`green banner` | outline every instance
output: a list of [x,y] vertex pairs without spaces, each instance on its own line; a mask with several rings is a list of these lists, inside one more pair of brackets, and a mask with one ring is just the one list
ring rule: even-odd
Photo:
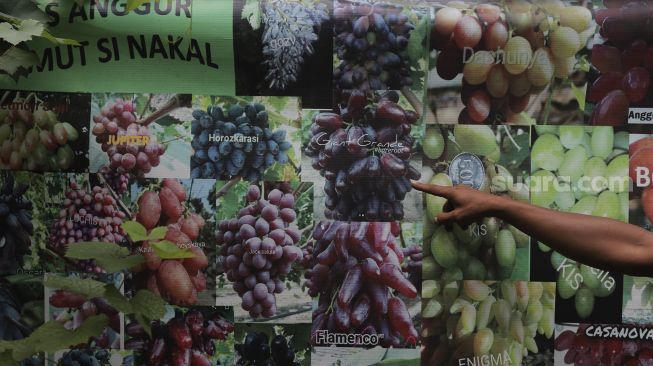
[[29,48],[35,50],[39,58],[39,63],[26,78],[21,77],[17,84],[0,84],[1,87],[26,90],[103,92],[108,91],[196,93],[207,93],[225,95],[235,95],[232,37],[232,16],[233,2],[229,0],[165,0],[145,3],[129,12],[125,1],[109,0],[99,0],[79,5],[75,2],[63,2],[40,0],[39,4],[52,19],[50,24],[55,35],[80,41],[81,46],[56,45],[43,39],[36,39],[28,43]]

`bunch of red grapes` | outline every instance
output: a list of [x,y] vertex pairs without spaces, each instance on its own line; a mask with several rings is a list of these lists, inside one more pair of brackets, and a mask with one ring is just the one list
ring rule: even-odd
[[178,310],[174,318],[165,323],[158,321],[152,322],[151,337],[138,322],[132,322],[126,325],[126,333],[132,338],[125,344],[125,348],[136,351],[139,365],[159,365],[212,366],[216,364],[211,359],[216,351],[215,340],[223,340],[234,331],[234,325],[217,312],[202,311],[193,309],[184,314]]
[[638,178],[638,169],[643,169],[644,172],[649,172],[644,175],[649,176],[653,170],[653,137],[647,136],[633,142],[629,145],[629,177],[635,189],[634,193],[637,195],[641,191],[641,201],[643,212],[650,222],[653,222],[653,188],[649,185],[645,187],[640,186]]
[[113,332],[119,334],[121,322],[120,315],[117,309],[110,305],[106,299],[102,298],[95,298],[89,299],[79,294],[66,290],[59,289],[54,291],[50,296],[49,303],[52,307],[67,309],[58,313],[55,320],[63,325],[66,329],[71,330],[77,329],[84,323],[85,319],[100,314],[106,315],[109,319],[109,326],[103,330],[100,336],[94,337],[95,346],[102,348],[120,348],[119,339]]
[[152,247],[150,242],[146,241],[141,242],[139,247],[135,248],[135,252],[144,256],[146,262],[133,269],[137,288],[147,288],[155,293],[160,295],[172,303],[182,305],[192,305],[198,302],[197,293],[206,290],[206,278],[203,271],[208,265],[208,260],[202,248],[193,241],[199,238],[201,229],[205,226],[205,221],[202,216],[196,213],[185,212],[186,189],[175,179],[166,179],[162,180],[159,191],[149,190],[142,193],[138,200],[138,210],[135,216],[136,221],[143,225],[149,233],[154,228],[160,226],[166,226],[167,230],[164,239],[175,244],[181,249],[188,249],[195,256],[183,260],[173,259],[162,259]]
[[423,256],[422,247],[419,245],[414,245],[406,248],[402,248],[403,253],[406,260],[402,266],[402,270],[407,273],[408,279],[416,288],[418,292],[421,292],[422,282],[422,262]]
[[609,125],[613,126],[627,124],[629,107],[649,107],[653,105],[653,90],[650,86],[653,69],[653,8],[649,2],[641,1],[603,1],[607,8],[595,10],[595,19],[600,27],[600,35],[604,38],[604,43],[595,45],[592,50],[591,64],[600,74],[589,88],[587,98],[589,102],[597,103],[590,118],[590,123],[597,125]]
[[[63,206],[50,229],[48,245],[52,250],[62,255],[65,254],[67,244],[79,242],[97,242],[122,243],[125,238],[125,231],[121,226],[126,215],[118,207],[116,200],[111,195],[108,189],[98,186],[93,186],[89,192],[75,182],[71,182],[63,202]],[[96,266],[95,260],[80,260],[76,262],[81,271],[100,273],[105,271]]]
[[566,329],[555,338],[554,345],[555,350],[560,351],[566,351],[564,358],[564,363],[578,366],[582,365],[605,366],[653,366],[653,342],[649,341],[633,340],[625,340],[610,338],[591,338],[584,334],[589,324],[580,324],[575,332]]
[[556,78],[565,79],[571,74],[576,63],[575,55],[585,43],[583,32],[591,30],[591,12],[582,6],[565,7],[561,1],[542,1],[538,2],[514,1],[501,7],[493,4],[479,4],[458,2],[454,5],[442,7],[436,12],[431,33],[431,47],[439,51],[437,58],[436,71],[442,79],[451,80],[463,73],[461,100],[465,106],[458,118],[459,122],[472,124],[491,123],[496,120],[510,121],[512,116],[526,110],[532,94],[539,93]]
[[404,345],[415,345],[418,339],[418,335],[406,306],[399,294],[411,299],[417,297],[417,289],[402,271],[404,253],[397,239],[401,229],[398,222],[356,222],[322,221],[316,225],[312,235],[313,240],[308,243],[303,262],[305,268],[306,286],[311,297],[319,296],[318,308],[313,312],[312,338],[314,343],[318,331],[325,330],[336,333],[371,334],[383,334],[382,345],[386,347],[396,347]]
[[399,220],[404,217],[402,201],[411,189],[410,179],[418,180],[422,174],[409,164],[414,140],[410,134],[412,127],[417,121],[419,116],[413,111],[406,111],[398,104],[399,94],[393,91],[386,92],[377,99],[375,103],[367,103],[372,96],[356,90],[343,93],[346,102],[340,106],[338,113],[319,113],[314,116],[310,130],[310,141],[305,150],[306,154],[312,158],[312,167],[320,172],[325,179],[324,190],[326,194],[325,207],[325,216],[330,219],[364,221],[386,221]]
[[260,316],[270,317],[276,314],[277,310],[275,294],[283,292],[285,288],[283,280],[291,270],[294,262],[302,259],[302,252],[296,245],[302,236],[295,225],[291,226],[297,217],[294,210],[295,198],[290,189],[284,191],[276,188],[269,191],[263,199],[259,187],[251,184],[246,196],[249,205],[239,211],[237,218],[220,221],[216,235],[217,244],[221,246],[218,260],[223,264],[228,280],[233,282],[233,288],[242,299],[242,308],[255,318]]
[[[160,156],[165,153],[165,145],[156,142],[156,137],[152,134],[147,126],[137,122],[134,112],[134,106],[132,102],[118,98],[113,102],[109,102],[101,108],[101,114],[93,116],[94,125],[92,131],[97,143],[101,145],[102,151],[107,153],[111,169],[115,169],[120,173],[127,172],[142,177],[160,164]],[[137,137],[141,139],[118,144],[110,143],[110,135],[112,139],[126,136],[130,138]]]

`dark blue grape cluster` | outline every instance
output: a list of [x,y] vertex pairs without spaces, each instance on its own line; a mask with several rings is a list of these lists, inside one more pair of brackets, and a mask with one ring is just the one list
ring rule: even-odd
[[97,350],[96,352],[91,349],[75,349],[65,354],[57,364],[61,366],[96,366],[107,365],[109,361],[110,355],[108,351],[104,349]]
[[273,131],[269,128],[268,115],[264,105],[257,103],[251,103],[244,105],[234,104],[224,108],[217,106],[210,106],[206,111],[198,109],[193,111],[192,131],[193,137],[191,144],[194,150],[194,154],[191,160],[191,178],[215,178],[227,180],[241,175],[246,181],[254,182],[259,181],[264,172],[276,162],[280,164],[289,163],[288,151],[292,146],[290,142],[286,140],[286,130],[280,129]]

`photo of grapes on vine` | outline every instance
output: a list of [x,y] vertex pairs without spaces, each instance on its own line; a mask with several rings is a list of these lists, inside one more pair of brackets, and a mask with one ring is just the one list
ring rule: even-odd
[[[65,289],[55,289],[47,288],[46,295],[48,299],[48,305],[46,312],[48,319],[59,323],[67,330],[76,330],[89,318],[101,314],[107,315],[109,321],[108,326],[103,329],[101,333],[89,339],[88,346],[106,349],[120,349],[124,340],[121,331],[122,314],[108,302],[106,298],[100,297],[89,298],[79,293]],[[115,286],[116,291],[121,291],[124,279],[123,274],[85,274],[83,275],[72,275],[68,277],[80,280],[89,278],[104,284]]]
[[[473,186],[472,181],[477,183],[475,189],[529,203],[529,189],[524,179],[530,171],[530,127],[469,125],[454,125],[427,125],[423,147],[425,156],[422,181],[437,185],[450,186],[462,183]],[[475,223],[466,228],[453,224],[452,230],[435,222],[437,215],[443,211],[447,199],[432,195],[425,195],[425,216],[423,276],[425,280],[442,279],[446,281],[463,280],[529,280],[530,237],[513,226],[495,217],[484,218],[481,224]]]
[[[44,289],[42,281],[42,276],[19,274],[14,274],[0,279],[0,316],[3,320],[0,324],[0,341],[12,341],[21,340],[27,337],[44,322]],[[21,366],[43,366],[43,355],[34,355],[14,364]],[[6,360],[7,353],[3,351],[1,355],[0,361]]]
[[138,321],[131,319],[126,319],[125,332],[129,338],[124,347],[135,352],[136,365],[161,365],[165,364],[194,366],[233,365],[234,327],[232,309],[221,307],[201,307],[179,308],[171,306],[166,306],[166,314],[160,320],[151,321],[149,331]]
[[[74,254],[70,251],[70,246],[80,242],[78,249],[87,242],[115,244],[117,252],[119,247],[127,247],[126,233],[121,226],[126,219],[127,215],[123,208],[119,196],[109,189],[105,181],[97,174],[70,174],[51,173],[45,175],[46,197],[43,211],[44,223],[47,227],[47,236],[44,241],[45,247],[40,251],[41,267],[49,271],[56,272],[77,271],[81,272],[100,273],[110,272],[88,253]],[[90,245],[87,250],[92,250]],[[106,247],[101,250],[110,249]]]
[[[649,2],[604,0],[591,2],[595,4],[594,15],[598,28],[591,51],[591,69],[588,77],[590,84],[588,88],[586,110],[589,115],[589,124],[594,125],[603,125],[616,126],[628,124],[630,108],[653,108],[653,90],[650,86],[653,69],[653,22],[651,18],[653,10]],[[647,123],[642,117],[631,118],[636,123]]]
[[368,221],[419,221],[422,216],[421,194],[411,188],[410,179],[420,179],[421,156],[417,147],[423,135],[423,129],[420,116],[411,104],[396,91],[374,92],[363,92],[359,90],[342,92],[342,99],[332,112],[305,111],[302,128],[304,156],[308,157],[302,161],[302,180],[315,182],[315,217],[339,220]]
[[555,282],[498,281],[460,281],[430,280],[423,283],[422,294],[425,304],[423,309],[422,340],[424,345],[421,365],[489,364],[490,358],[498,365],[553,365],[553,339],[555,324]]
[[192,153],[190,146],[191,96],[186,94],[96,94],[92,96],[91,109],[90,168],[90,172],[102,172],[109,175],[144,178],[190,177],[190,157]]
[[216,211],[217,228],[215,237],[218,253],[218,276],[217,305],[234,306],[236,321],[249,321],[287,323],[310,322],[311,300],[304,288],[305,284],[301,262],[303,256],[302,247],[312,226],[312,183],[267,182],[259,186],[245,182],[217,182]]
[[270,325],[264,324],[240,324],[236,327],[234,352],[236,361],[234,365],[243,366],[274,365],[295,366],[308,366],[312,365],[311,359],[312,353],[309,341],[310,324],[302,324]]
[[330,19],[330,2],[326,0],[246,0],[234,2],[234,13],[233,24],[236,85],[236,95],[260,95],[297,96],[301,97],[303,105],[315,108],[330,106],[331,97],[332,42],[333,28]]
[[135,291],[146,288],[160,296],[171,304],[182,305],[215,305],[215,277],[210,265],[215,260],[215,250],[213,234],[215,225],[212,215],[215,201],[211,200],[216,180],[204,179],[179,179],[165,178],[161,180],[149,180],[142,182],[135,182],[132,186],[130,221],[124,222],[122,226],[131,241],[132,254],[144,256],[145,261],[131,269],[128,291]]
[[[560,211],[610,218],[628,222],[629,193],[628,174],[629,159],[628,154],[628,133],[608,126],[535,126],[531,154],[531,173],[530,187],[532,204]],[[550,248],[544,243],[538,242],[533,248],[531,255],[531,276],[533,280],[557,281],[557,320],[570,322],[589,321],[620,322],[622,303],[622,275],[594,268],[566,257]]]
[[13,91],[4,91],[0,97],[0,170],[21,170],[41,172],[61,171],[82,172],[88,168],[88,124],[90,99],[88,94],[27,92]]
[[[418,223],[380,222],[346,222],[325,220],[317,223],[306,246],[302,262],[305,269],[306,285],[310,296],[316,298],[317,306],[313,312],[313,325],[311,331],[311,341],[314,346],[342,346],[400,348],[416,347],[419,343],[420,303],[416,297],[421,288],[421,274],[419,270],[422,264],[422,253],[420,245],[422,225]],[[340,344],[330,341],[328,335],[334,334],[366,335],[379,338],[368,343],[350,344]]]
[[298,134],[300,115],[299,98],[275,97],[229,97],[195,96],[193,100],[193,107],[191,127],[192,137],[191,178],[213,178],[227,181],[241,179],[254,183],[260,181],[290,181],[298,179],[300,155]]
[[446,5],[436,5],[430,39],[431,65],[428,81],[429,106],[433,114],[428,116],[441,124],[556,124],[584,124],[586,74],[589,70],[587,43],[593,37],[596,27],[590,10],[579,1],[543,0],[505,2],[491,1],[459,1]]
[[31,270],[39,265],[39,252],[46,237],[46,230],[40,215],[41,211],[44,206],[45,183],[42,175],[37,173],[4,171],[0,175],[0,273],[9,275],[18,273],[23,270]]
[[424,87],[425,71],[427,67],[426,56],[426,42],[429,26],[429,10],[425,7],[408,5],[407,1],[363,1],[335,0],[333,14],[334,22],[334,49],[333,86],[338,91],[355,89],[363,91],[378,90],[402,90],[421,97]]

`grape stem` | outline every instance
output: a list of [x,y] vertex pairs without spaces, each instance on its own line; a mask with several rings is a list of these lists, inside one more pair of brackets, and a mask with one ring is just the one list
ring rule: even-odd
[[109,191],[111,195],[120,207],[126,214],[129,218],[130,220],[133,216],[132,212],[126,207],[126,206],[122,201],[114,190],[101,173],[96,174],[102,185],[106,187]]
[[185,104],[186,97],[181,94],[176,94],[160,108],[147,116],[135,122],[137,123],[146,126],[155,121],[163,117],[168,115],[169,113]]
[[505,125],[501,126],[504,128],[506,135],[515,147],[516,147],[517,151],[520,151],[521,149],[521,148],[516,142],[513,138],[509,128]]
[[161,144],[165,144],[164,145],[172,142],[177,140],[184,139],[184,136],[178,136],[174,138],[172,138],[172,139],[161,142]]
[[217,199],[225,195],[235,184],[239,182],[241,178],[240,176],[236,176],[230,180],[223,186],[222,186],[218,192],[216,192],[216,199]]
[[5,91],[5,92],[0,100],[0,105],[4,104],[5,101],[9,95],[10,92],[9,91]]
[[305,182],[301,182],[293,192],[293,196],[296,198],[301,194],[301,190],[302,190],[305,184]]
[[151,104],[151,99],[152,101],[153,94],[150,93],[149,96],[147,103],[144,105],[142,110],[140,114],[141,119],[145,113],[150,106]]

